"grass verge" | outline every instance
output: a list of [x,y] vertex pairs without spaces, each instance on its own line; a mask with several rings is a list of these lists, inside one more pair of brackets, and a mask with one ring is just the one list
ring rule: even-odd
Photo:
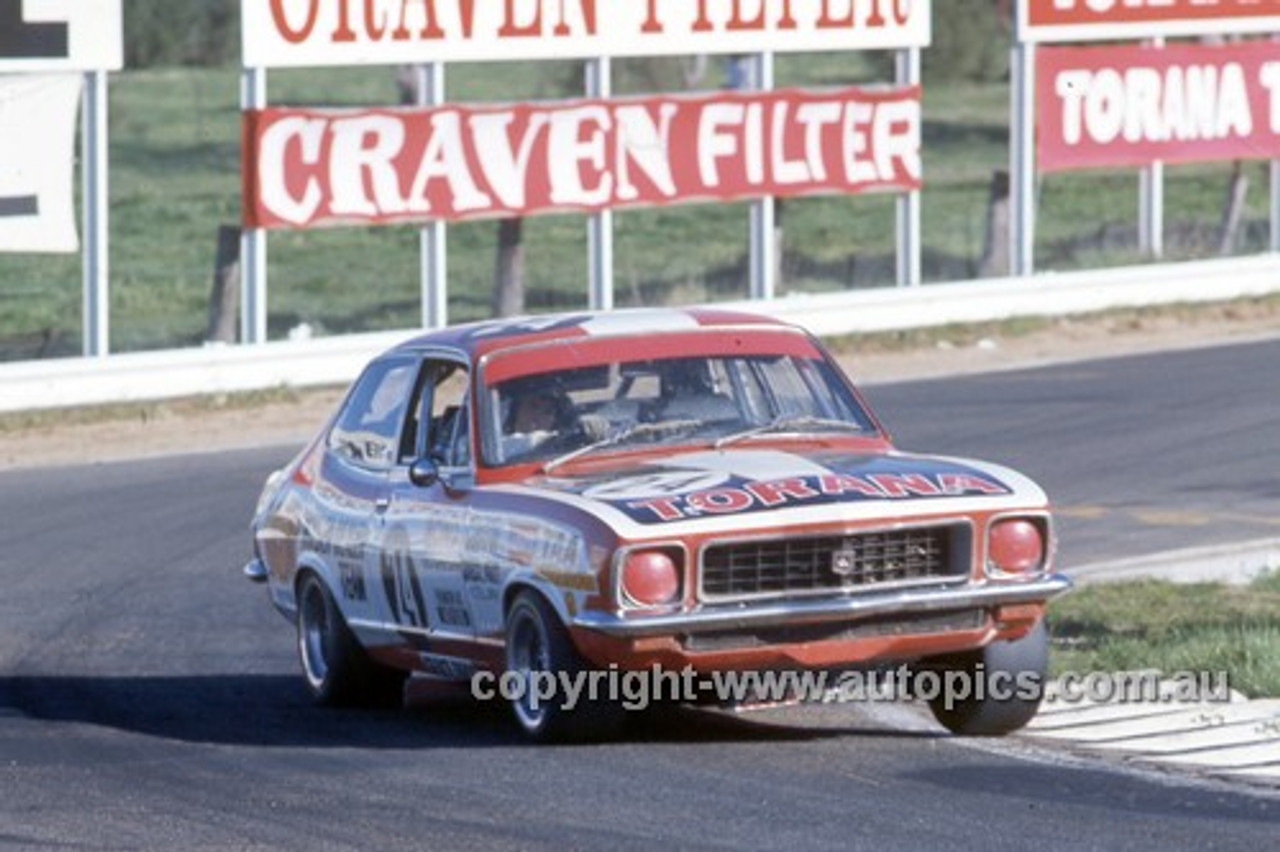
[[1217,583],[1179,584],[1158,580],[1092,584],[1052,603],[1049,612],[1053,640],[1052,673],[1157,669],[1167,674],[1186,671],[1227,671],[1231,687],[1251,697],[1280,696],[1280,569],[1265,572],[1245,587]]

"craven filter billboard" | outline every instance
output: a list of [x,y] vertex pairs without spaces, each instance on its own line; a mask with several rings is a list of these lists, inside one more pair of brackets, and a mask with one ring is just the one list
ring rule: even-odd
[[105,70],[119,70],[123,64],[121,0],[0,0],[0,73]]
[[1157,161],[1178,162],[1236,159],[1280,159],[1280,43],[1245,42],[1220,47],[1183,45],[1158,49],[1137,47],[1045,48],[1037,52],[1039,117],[1037,157],[1042,171],[1092,167],[1141,166]]
[[921,184],[919,87],[878,90],[845,89],[822,92],[723,93],[707,96],[578,101],[477,108],[462,107],[344,110],[274,108],[244,114],[246,226],[272,228],[458,219],[763,196],[915,189]]
[[242,0],[243,66],[255,68],[665,55],[882,49],[926,46],[930,41],[931,0]]
[[1166,36],[1196,36],[1210,34],[1280,32],[1280,0],[1019,0],[1019,37],[1031,41],[1078,41]]
[[73,198],[76,120],[81,90],[81,76],[74,74],[52,75],[0,75],[0,252],[74,253],[79,247]]

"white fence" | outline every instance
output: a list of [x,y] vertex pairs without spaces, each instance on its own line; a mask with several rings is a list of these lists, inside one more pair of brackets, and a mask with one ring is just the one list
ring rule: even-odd
[[[1020,317],[1068,315],[1120,307],[1224,300],[1280,292],[1280,254],[1253,257],[940,284],[914,288],[888,288],[718,305],[772,316],[807,328],[821,336],[915,328]],[[349,382],[372,356],[420,332],[408,330],[299,341],[119,354],[98,358],[79,358],[0,364],[0,411],[6,412],[258,390],[282,386],[305,387]]]

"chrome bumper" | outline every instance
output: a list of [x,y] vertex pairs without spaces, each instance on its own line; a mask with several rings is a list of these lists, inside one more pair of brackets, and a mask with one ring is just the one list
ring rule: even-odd
[[942,589],[916,589],[879,593],[857,593],[835,598],[707,606],[688,612],[651,614],[635,613],[624,615],[600,612],[585,612],[574,617],[573,626],[621,638],[635,638],[663,635],[835,622],[851,622],[875,617],[1027,603],[1039,603],[1070,589],[1073,582],[1063,574],[1050,574],[1027,582],[971,585]]

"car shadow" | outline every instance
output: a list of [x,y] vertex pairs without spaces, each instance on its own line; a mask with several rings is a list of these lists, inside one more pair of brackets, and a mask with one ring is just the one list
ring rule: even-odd
[[[478,701],[465,695],[417,702],[406,708],[330,708],[315,705],[296,675],[230,674],[193,676],[62,676],[40,675],[0,677],[0,708],[10,708],[29,718],[48,722],[85,724],[181,742],[266,747],[425,749],[441,747],[508,747],[529,745],[503,701]],[[628,714],[626,727],[612,743],[663,743],[804,741],[846,737],[929,739],[943,734],[856,724],[811,726],[789,719],[785,723],[755,715],[743,716],[716,710],[679,706],[665,706]],[[792,717],[804,715],[802,707]]]

